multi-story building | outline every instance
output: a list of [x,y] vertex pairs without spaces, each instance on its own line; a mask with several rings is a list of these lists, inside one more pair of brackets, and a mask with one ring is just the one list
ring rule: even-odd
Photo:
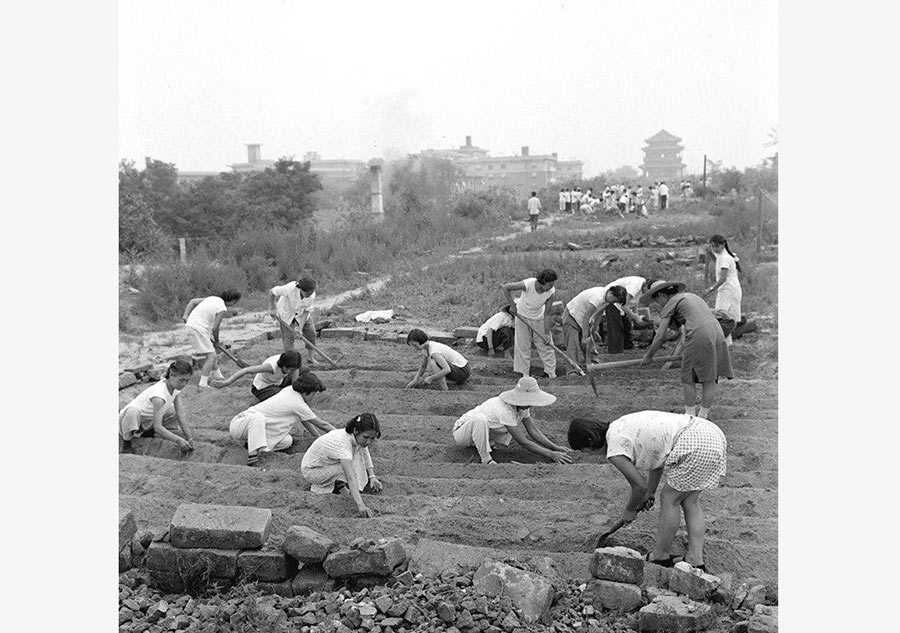
[[[349,184],[368,170],[364,161],[349,159],[322,159],[317,152],[307,152],[303,158],[303,162],[310,162],[310,172],[319,176],[323,186]],[[229,165],[233,171],[239,173],[262,171],[274,165],[275,161],[268,159],[261,159],[260,144],[248,144],[248,162]]]
[[583,161],[575,160],[559,161],[557,153],[531,155],[528,146],[522,146],[521,155],[489,157],[489,151],[472,145],[471,136],[466,136],[466,144],[457,148],[440,150],[423,150],[422,155],[446,158],[455,162],[462,168],[468,186],[475,188],[483,188],[494,187],[508,189],[520,198],[528,197],[532,191],[566,180],[582,178]]
[[644,163],[640,166],[643,172],[643,178],[649,182],[669,181],[669,182],[682,180],[685,166],[681,159],[681,153],[684,148],[680,143],[681,139],[664,130],[645,140],[647,145],[641,149],[644,153]]

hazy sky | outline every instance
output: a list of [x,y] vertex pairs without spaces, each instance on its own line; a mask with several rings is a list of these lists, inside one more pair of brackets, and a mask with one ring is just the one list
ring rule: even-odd
[[466,134],[494,156],[518,154],[526,144],[533,154],[552,153],[585,161],[585,177],[626,164],[639,167],[644,140],[663,128],[682,138],[688,172],[701,173],[703,155],[740,168],[756,165],[773,150],[765,147],[770,130],[778,124],[778,20],[775,0],[505,1],[408,2],[261,0],[130,0],[119,3],[119,154],[141,163],[146,156],[173,163],[182,170],[226,170],[228,164],[247,161],[245,143],[262,143],[262,158],[296,157],[314,149],[324,158],[392,157],[428,148],[446,148],[464,144]]

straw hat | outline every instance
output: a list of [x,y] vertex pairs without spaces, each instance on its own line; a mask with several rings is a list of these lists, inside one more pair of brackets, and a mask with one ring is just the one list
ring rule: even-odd
[[684,283],[678,282],[669,282],[662,280],[660,280],[653,283],[640,297],[639,304],[646,306],[651,300],[654,294],[662,290],[674,288],[676,292],[682,292],[686,287]]
[[535,378],[528,376],[520,378],[514,389],[509,390],[502,392],[499,396],[500,400],[509,405],[526,407],[535,406],[545,406],[551,404],[556,401],[556,396],[548,393],[541,390]]

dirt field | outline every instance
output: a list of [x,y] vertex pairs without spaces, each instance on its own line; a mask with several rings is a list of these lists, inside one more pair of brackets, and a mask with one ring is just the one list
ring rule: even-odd
[[[578,453],[572,466],[541,463],[514,443],[509,450],[495,452],[499,467],[480,465],[474,450],[454,447],[451,432],[453,421],[465,411],[515,384],[511,359],[489,358],[470,349],[462,350],[470,360],[473,375],[467,386],[446,392],[401,389],[416,371],[420,356],[404,344],[324,338],[319,345],[333,358],[343,357],[337,370],[316,369],[328,390],[310,399],[311,407],[324,419],[338,426],[359,412],[374,411],[382,423],[383,436],[372,449],[376,470],[386,489],[365,501],[380,514],[374,519],[355,518],[355,506],[348,497],[312,495],[299,472],[300,460],[312,437],[297,430],[290,454],[265,455],[256,469],[245,466],[246,451],[227,434],[231,417],[254,403],[248,378],[224,390],[198,389],[196,376],[184,393],[184,404],[198,441],[194,454],[181,458],[173,444],[159,440],[135,440],[136,455],[120,455],[120,498],[123,506],[134,510],[140,528],[164,529],[180,502],[194,502],[267,507],[274,513],[273,537],[277,539],[290,524],[307,525],[346,542],[358,537],[400,536],[414,542],[421,537],[497,549],[504,554],[550,555],[573,577],[587,577],[587,555],[596,536],[618,518],[629,491],[623,477],[596,454]],[[732,572],[737,579],[754,576],[777,588],[777,365],[773,359],[778,335],[753,333],[736,342],[732,350],[736,379],[722,382],[711,416],[728,438],[728,473],[719,488],[703,495],[707,521],[706,562],[711,571]],[[587,378],[568,377],[540,383],[559,398],[554,405],[533,410],[535,420],[552,439],[563,444],[568,421],[577,415],[611,419],[641,409],[682,411],[678,369],[617,369],[598,376],[600,398],[594,398]],[[647,552],[653,541],[657,515],[654,509],[617,533],[610,542]],[[269,340],[237,352],[245,360],[255,363],[280,350],[280,340]],[[119,393],[123,404],[147,385],[138,384]],[[686,537],[682,527],[676,539],[677,553],[683,553]],[[222,367],[226,375],[236,368],[227,360]],[[639,357],[637,350],[624,357]]]

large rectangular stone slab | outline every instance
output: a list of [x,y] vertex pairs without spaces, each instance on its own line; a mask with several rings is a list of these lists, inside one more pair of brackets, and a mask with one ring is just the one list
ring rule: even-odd
[[628,612],[633,611],[643,606],[643,597],[641,588],[634,584],[605,580],[595,578],[588,582],[581,599],[597,608],[620,612]]
[[365,338],[366,330],[362,328],[354,328],[337,327],[322,329],[319,334],[319,338],[325,339],[328,338],[344,338],[354,340],[362,340]]
[[170,543],[176,548],[260,549],[265,543],[271,530],[272,517],[271,510],[267,509],[241,506],[229,506],[187,503],[180,505],[176,511],[170,526]]
[[262,550],[245,550],[238,555],[237,560],[238,574],[242,579],[262,581],[272,583],[279,583],[289,579],[297,570],[297,561],[288,557],[282,551],[264,549]]
[[146,563],[149,570],[178,573],[187,578],[195,578],[203,576],[211,576],[219,578],[234,578],[237,574],[237,560],[240,550],[228,550],[208,548],[176,548],[167,543],[159,542],[153,542],[148,549]]
[[323,563],[323,567],[328,575],[335,578],[364,575],[388,576],[399,565],[408,558],[403,543],[400,539],[381,539],[375,543],[352,548],[343,548],[329,554]]
[[643,582],[644,564],[643,556],[638,552],[630,548],[621,547],[607,547],[595,549],[593,555],[590,566],[590,573],[595,578],[612,581],[639,585]]

